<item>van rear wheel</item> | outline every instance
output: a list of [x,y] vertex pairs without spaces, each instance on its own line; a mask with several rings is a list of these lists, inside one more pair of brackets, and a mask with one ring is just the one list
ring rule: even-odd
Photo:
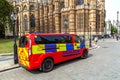
[[42,68],[43,72],[48,72],[52,70],[54,66],[54,63],[52,59],[48,58],[49,59],[45,59],[42,65]]
[[84,50],[81,57],[82,59],[86,59],[88,56],[88,51],[86,50]]

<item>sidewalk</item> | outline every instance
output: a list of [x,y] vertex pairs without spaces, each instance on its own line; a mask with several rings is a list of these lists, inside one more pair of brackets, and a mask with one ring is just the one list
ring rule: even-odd
[[13,60],[13,54],[11,53],[7,53],[9,54],[0,54],[0,72],[6,71],[9,70],[16,68],[20,67],[19,66],[18,64],[14,64],[14,60],[13,62],[14,58]]
[[[19,64],[14,64],[13,53],[10,53],[6,54],[0,54],[0,66],[1,64],[0,68],[0,72],[2,72],[13,69],[20,67]],[[97,45],[92,45],[92,47],[88,48],[91,50],[97,48]]]
[[93,43],[92,47],[89,48],[89,50],[95,49],[99,46],[94,44]]
[[[94,49],[98,47],[98,44],[94,44],[96,43],[92,40],[91,44],[93,44],[91,46],[93,47],[89,47],[89,51],[90,50]],[[89,45],[89,40],[88,41],[87,39],[86,44]],[[101,41],[101,40],[100,39],[100,41]]]
[[120,40],[113,39],[111,38],[105,38],[107,39],[103,39],[102,41],[109,42],[119,42]]

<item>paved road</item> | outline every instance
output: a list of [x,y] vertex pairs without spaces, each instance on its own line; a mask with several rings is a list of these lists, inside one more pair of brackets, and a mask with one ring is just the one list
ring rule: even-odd
[[113,40],[106,40],[104,41],[100,41],[99,43],[100,47],[96,49],[90,51],[89,57],[88,58],[83,60],[79,59],[77,59],[67,62],[57,65],[55,67],[53,71],[46,73],[40,72],[36,70],[34,71],[26,71],[25,69],[21,68],[19,68],[0,73],[0,80],[120,80],[120,51],[119,53],[120,46],[120,42]]

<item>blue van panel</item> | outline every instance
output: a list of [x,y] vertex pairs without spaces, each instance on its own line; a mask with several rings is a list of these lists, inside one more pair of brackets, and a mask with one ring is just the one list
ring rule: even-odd
[[69,50],[74,50],[74,48],[73,44],[66,44],[66,49]]
[[48,52],[57,52],[56,48],[56,44],[45,44],[45,51]]

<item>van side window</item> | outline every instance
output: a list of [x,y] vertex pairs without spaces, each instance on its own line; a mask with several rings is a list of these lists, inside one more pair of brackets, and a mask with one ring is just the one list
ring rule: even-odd
[[69,36],[63,36],[65,41],[64,43],[72,43],[72,38]]
[[72,40],[70,36],[38,36],[36,37],[35,38],[35,42],[38,44],[48,44],[61,43],[72,43]]
[[47,44],[60,43],[61,39],[60,36],[40,36],[43,43],[46,44]]
[[80,40],[79,36],[74,36],[74,39],[76,43],[80,43]]
[[19,40],[19,47],[25,47],[26,46],[28,42],[28,38],[26,36],[22,36]]
[[37,36],[35,36],[35,39],[34,39],[37,44],[42,44],[42,42],[41,37]]

